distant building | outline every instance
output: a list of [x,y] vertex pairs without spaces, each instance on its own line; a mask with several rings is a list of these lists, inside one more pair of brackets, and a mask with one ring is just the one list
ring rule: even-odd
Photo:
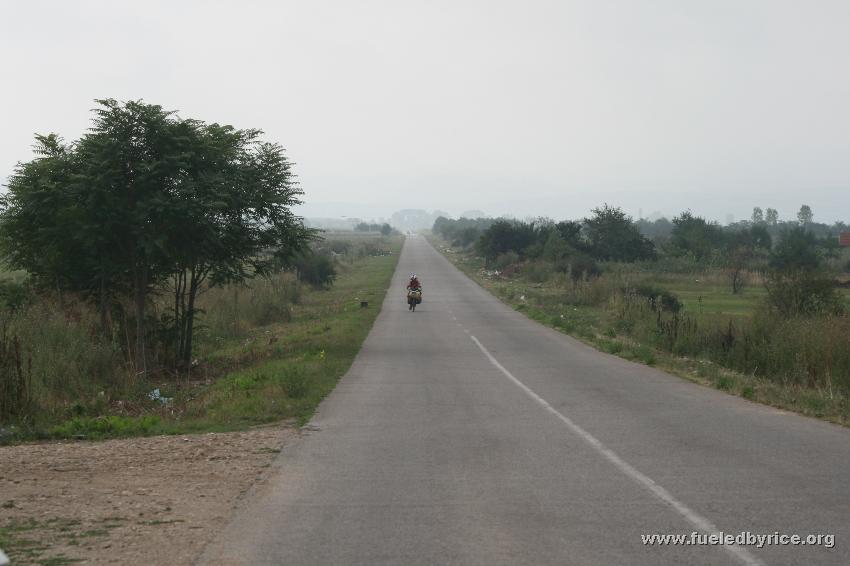
[[843,232],[839,234],[839,244],[842,246],[846,247],[850,247],[850,232]]

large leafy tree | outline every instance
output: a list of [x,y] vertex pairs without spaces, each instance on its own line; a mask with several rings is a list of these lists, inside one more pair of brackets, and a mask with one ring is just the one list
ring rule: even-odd
[[4,201],[0,229],[1,250],[12,265],[27,270],[44,283],[98,297],[104,314],[113,297],[127,295],[132,299],[135,323],[135,344],[133,354],[138,372],[147,370],[146,324],[150,294],[171,282],[174,293],[175,357],[183,365],[191,359],[195,298],[205,284],[240,280],[269,272],[274,254],[291,255],[314,236],[290,210],[302,193],[280,146],[259,141],[260,132],[182,119],[156,105],[100,99],[91,130],[78,141],[67,146],[54,136],[37,136],[36,160],[18,166]]
[[96,244],[95,249],[109,249],[127,277],[131,291],[135,322],[135,346],[134,355],[137,371],[147,372],[146,317],[150,292],[167,277],[172,250],[169,246],[167,235],[174,222],[171,212],[180,183],[186,176],[188,150],[181,119],[159,106],[133,101],[122,104],[114,100],[98,100],[92,129],[75,145],[82,168],[77,191],[90,215],[85,229]]
[[259,130],[238,130],[231,127],[192,121],[184,123],[184,138],[188,141],[185,176],[176,187],[168,214],[170,218],[166,242],[169,254],[174,304],[175,351],[178,364],[188,368],[191,360],[193,330],[196,311],[195,299],[207,282],[214,285],[267,274],[276,266],[275,255],[291,256],[315,236],[291,210],[302,194],[280,145],[259,142]]

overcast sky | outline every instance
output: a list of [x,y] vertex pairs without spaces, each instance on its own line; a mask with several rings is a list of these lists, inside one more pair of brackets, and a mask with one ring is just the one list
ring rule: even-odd
[[850,0],[656,0],[381,2],[349,1],[252,2],[168,1],[103,2],[10,0],[0,3],[0,179],[5,181],[17,161],[30,159],[33,133],[57,132],[68,140],[78,138],[87,126],[94,98],[140,99],[179,111],[182,116],[263,129],[268,139],[285,145],[306,193],[302,215],[384,217],[399,208],[443,209],[455,215],[471,207],[498,214],[580,217],[602,201],[623,206],[632,215],[675,214],[686,208],[718,220],[748,217],[753,206],[778,208],[781,217],[791,218],[802,203],[811,204],[817,221],[850,220]]

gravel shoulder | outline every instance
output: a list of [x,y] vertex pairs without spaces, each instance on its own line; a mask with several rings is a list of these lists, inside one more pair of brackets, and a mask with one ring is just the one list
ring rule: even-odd
[[240,432],[120,439],[97,442],[59,442],[0,447],[0,546],[10,557],[13,564],[191,564],[204,547],[228,521],[240,498],[269,475],[272,463],[282,447],[299,433],[292,425],[280,424]]

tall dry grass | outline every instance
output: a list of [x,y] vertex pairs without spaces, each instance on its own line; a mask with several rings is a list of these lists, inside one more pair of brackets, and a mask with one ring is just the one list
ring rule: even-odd
[[[543,271],[533,266],[522,270],[522,278],[497,281],[496,291],[510,301],[521,299],[523,303],[545,314],[568,312],[572,306],[599,308],[611,334],[629,336],[638,342],[678,356],[707,359],[729,369],[790,385],[817,389],[844,395],[850,394],[850,314],[825,312],[817,315],[785,317],[762,306],[749,316],[713,315],[678,311],[673,304],[675,296],[656,283],[665,280],[665,275],[615,269],[600,277],[575,281],[567,274]],[[722,273],[705,275],[704,283],[723,282]],[[670,283],[679,283],[682,276],[670,273]],[[650,289],[658,289],[659,298],[650,297]]]
[[850,394],[850,317],[847,313],[789,317],[762,308],[751,317],[712,317],[659,311],[652,308],[646,300],[640,297],[621,296],[610,304],[619,329],[627,329],[630,335],[676,355],[709,359],[727,368],[786,384]]
[[2,318],[7,337],[18,344],[19,355],[28,372],[30,415],[32,420],[51,419],[63,414],[72,404],[105,403],[106,391],[119,391],[123,393],[133,384],[134,379],[119,345],[101,337],[98,331],[98,319],[93,309],[85,304],[59,304],[56,300],[45,298],[25,308],[3,313]]
[[210,288],[200,295],[197,305],[201,311],[198,316],[199,340],[211,340],[235,338],[243,336],[252,328],[278,322],[286,322],[291,320],[291,307],[300,299],[301,289],[294,273],[282,272],[271,276],[252,279],[243,284]]
[[[101,331],[99,316],[94,306],[86,302],[39,295],[28,305],[0,312],[0,328],[6,329],[0,344],[0,394],[3,400],[0,422],[52,423],[76,416],[94,416],[116,411],[125,412],[149,404],[148,394],[153,386],[149,379],[163,379],[167,375],[153,371],[153,378],[143,378],[134,372],[127,356],[128,345],[134,341],[121,330],[133,326],[116,320],[111,337]],[[293,273],[280,273],[267,278],[259,278],[243,284],[208,289],[199,297],[196,336],[198,342],[239,338],[252,328],[290,320],[292,305],[298,300],[300,289]],[[154,364],[169,361],[170,334],[159,330],[154,322],[168,313],[170,296],[162,295],[154,298],[153,313],[159,313],[151,321],[150,358]]]

